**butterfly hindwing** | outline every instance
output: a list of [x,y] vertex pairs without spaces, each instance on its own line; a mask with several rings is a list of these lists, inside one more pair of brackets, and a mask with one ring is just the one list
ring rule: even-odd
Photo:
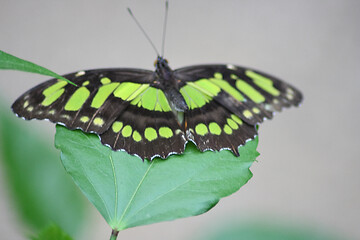
[[238,157],[238,147],[245,144],[247,140],[252,139],[256,136],[256,131],[255,126],[248,124],[240,119],[239,117],[214,101],[211,104],[207,104],[203,107],[188,111],[185,117],[187,131],[186,132],[187,138],[196,144],[201,151],[210,150],[214,151],[219,151],[223,149],[227,149],[233,151]]
[[110,146],[114,149],[122,149],[131,154],[136,155],[142,158],[151,159],[158,157],[166,158],[172,154],[179,154],[184,151],[186,140],[184,133],[181,127],[178,123],[174,115],[171,111],[158,111],[145,109],[130,105],[114,122],[111,127],[107,131],[100,135],[102,143]]

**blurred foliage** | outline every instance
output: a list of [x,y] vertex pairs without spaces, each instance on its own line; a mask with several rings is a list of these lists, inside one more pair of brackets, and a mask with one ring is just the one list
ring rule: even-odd
[[208,232],[208,233],[205,237],[200,239],[207,240],[340,240],[345,238],[338,238],[331,234],[324,232],[319,232],[317,229],[316,231],[311,228],[300,225],[302,224],[297,224],[297,226],[274,219],[272,222],[263,220],[255,221],[254,220],[240,221],[236,224],[233,221],[223,227],[218,227],[218,230]]
[[52,224],[42,230],[38,235],[37,237],[32,237],[31,240],[72,240],[72,238],[62,230],[59,226]]
[[73,235],[81,230],[81,226],[84,222],[86,206],[85,200],[64,169],[60,161],[59,152],[56,152],[52,142],[47,142],[39,138],[39,133],[23,126],[27,124],[23,120],[16,118],[11,112],[9,107],[5,108],[0,105],[0,157],[6,182],[12,196],[14,208],[16,207],[21,218],[33,231],[37,232],[52,223],[56,223],[67,232]]
[[201,152],[191,143],[187,144],[184,154],[171,156],[165,160],[156,157],[153,161],[145,161],[121,151],[116,152],[101,144],[98,136],[94,134],[87,134],[79,130],[72,131],[58,124],[55,140],[55,146],[61,150],[61,158],[66,169],[83,192],[94,205],[113,229],[122,230],[131,227],[202,214],[216,205],[220,199],[235,192],[249,180],[252,175],[249,168],[259,154],[256,150],[258,139],[253,140],[239,148],[240,157],[236,157],[232,152],[226,150],[218,152],[209,151]]

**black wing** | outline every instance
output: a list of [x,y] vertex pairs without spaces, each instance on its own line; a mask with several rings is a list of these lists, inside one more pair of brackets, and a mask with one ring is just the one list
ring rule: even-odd
[[245,144],[246,141],[255,137],[257,133],[255,125],[262,122],[265,118],[271,119],[274,111],[280,111],[283,107],[298,106],[302,99],[302,94],[294,87],[276,78],[269,75],[252,69],[231,65],[199,65],[178,69],[174,71],[175,78],[179,80],[180,90],[190,109],[185,114],[185,118],[186,132],[188,139],[192,141],[203,151],[209,149],[214,150],[229,149],[238,155],[238,146]]
[[62,80],[52,79],[37,86],[23,94],[12,106],[13,111],[19,116],[27,120],[32,119],[48,119],[53,122],[64,125],[70,129],[80,129],[86,132],[92,132],[99,135],[103,144],[108,145],[114,150],[124,150],[131,154],[137,155],[141,157],[151,159],[157,156],[164,158],[173,153],[183,153],[185,142],[184,134],[175,117],[163,92],[153,84],[156,77],[154,72],[135,69],[99,69],[73,73],[63,76],[78,85],[78,88]]

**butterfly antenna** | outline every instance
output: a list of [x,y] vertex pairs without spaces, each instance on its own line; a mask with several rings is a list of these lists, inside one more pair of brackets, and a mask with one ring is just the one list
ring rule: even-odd
[[142,32],[150,43],[155,51],[158,57],[159,55],[160,57],[159,53],[154,44],[149,37],[143,28],[133,14],[130,8],[127,8],[128,11],[130,15],[133,19]]
[[163,28],[162,44],[161,55],[162,58],[164,55],[165,40],[166,34],[167,23],[168,11],[168,0],[167,0],[165,4],[165,16]]

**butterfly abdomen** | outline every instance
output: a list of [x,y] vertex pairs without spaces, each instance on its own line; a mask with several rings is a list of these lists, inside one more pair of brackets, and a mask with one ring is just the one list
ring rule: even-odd
[[171,88],[164,91],[165,95],[167,98],[170,104],[172,109],[179,112],[184,112],[188,110],[189,109],[183,97],[179,91],[180,90],[178,90],[174,88]]

